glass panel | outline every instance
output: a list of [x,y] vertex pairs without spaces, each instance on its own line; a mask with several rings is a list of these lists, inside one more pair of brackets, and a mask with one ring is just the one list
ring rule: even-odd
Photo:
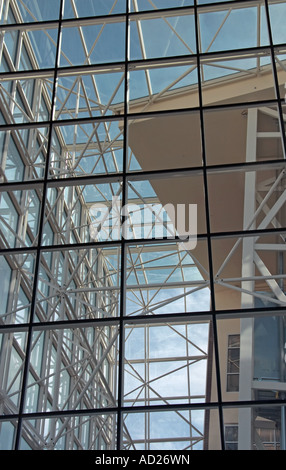
[[33,285],[35,262],[35,256],[32,252],[25,254],[19,254],[0,256],[0,270],[1,276],[0,297],[1,295],[0,313],[1,323],[10,324],[27,323],[30,317],[33,289]]
[[285,27],[284,29],[282,23],[286,13],[286,7],[285,2],[278,2],[274,0],[268,0],[270,16],[271,28],[272,36],[274,44],[281,44],[286,42]]
[[[283,140],[281,129],[279,111],[277,106],[262,106],[258,108],[253,108],[239,107],[223,109],[219,108],[204,112],[204,124],[206,151],[206,160],[209,165],[245,163],[251,159],[258,162],[284,159]],[[249,131],[249,124],[252,120],[254,127]],[[249,145],[252,142],[251,156]]]
[[159,64],[154,63],[149,65],[148,62],[133,66],[129,74],[130,79],[129,98],[129,112],[133,113],[144,112],[151,112],[172,109],[180,109],[196,107],[199,105],[198,84],[198,75],[196,58],[176,61],[176,64],[167,61],[163,61]]
[[126,9],[126,0],[84,0],[84,2],[81,0],[66,0],[65,5],[64,14],[64,18],[76,18],[93,16],[110,15],[121,13],[124,13]]
[[136,2],[131,2],[131,7],[130,11],[133,12],[148,10],[152,10],[173,8],[177,8],[194,5],[194,1],[192,0],[156,0],[156,2],[154,2],[150,0],[136,0]]
[[224,2],[234,1],[236,2],[240,0],[197,0],[197,3],[200,4],[212,4]]
[[[3,32],[4,44],[4,53],[13,70],[24,71],[38,69],[52,68],[55,67],[56,48],[58,31],[57,27],[39,27],[39,29],[36,28],[29,30],[28,27],[23,38],[21,30],[14,29],[8,30]],[[33,49],[33,54],[31,54],[31,46]],[[23,39],[18,41],[17,38]]]
[[[286,55],[284,50],[280,51],[279,47],[275,51],[275,59],[277,74],[277,78],[279,86],[280,98],[285,100],[285,94],[286,88],[285,90],[286,76]],[[285,122],[285,117],[284,119],[284,124]]]
[[[116,431],[116,415],[112,414],[80,415],[69,416],[56,418],[38,418],[35,420],[24,419],[22,428],[20,451],[21,450],[110,450],[114,448],[114,441],[113,430]],[[37,433],[33,432],[36,427]]]
[[240,339],[239,335],[233,335],[233,334],[229,336],[228,341],[229,348],[234,348],[239,349],[240,345]]
[[189,14],[185,14],[181,16],[170,16],[163,14],[156,18],[154,15],[150,16],[145,16],[134,19],[131,16],[130,27],[130,59],[134,60],[176,56],[191,54],[196,54],[195,27],[194,16],[192,10]]
[[[62,38],[60,56],[60,66],[74,66],[117,62],[125,60],[125,22],[109,22],[84,25],[77,27],[64,27],[62,31]],[[116,36],[116,41],[113,40]]]
[[284,415],[285,411],[282,405],[270,405],[252,406],[254,407],[229,408],[224,410],[226,450],[284,450],[283,436],[285,429]]
[[10,333],[0,332],[0,342],[1,350],[0,367],[2,372],[0,376],[1,391],[1,414],[6,415],[17,414],[19,411],[20,401],[22,393],[22,384],[24,364],[26,353],[26,331],[19,331]]
[[[285,165],[277,163],[277,165],[270,163],[266,165],[255,164],[250,171],[245,171],[245,169],[239,168],[235,171],[215,172],[208,174],[211,231],[216,232],[227,232],[241,230],[249,231],[251,228],[264,229],[277,227],[276,220],[283,220],[283,211],[285,214],[284,191],[284,187],[282,181],[284,173],[283,169]],[[248,197],[247,213],[245,213],[244,198]],[[267,205],[263,201],[266,196],[269,199]]]
[[233,373],[238,372],[239,368],[239,350],[230,350],[229,353],[228,372]]
[[39,321],[48,321],[103,318],[119,316],[120,280],[120,268],[121,256],[119,247],[107,248],[102,247],[98,249],[90,249],[44,252],[42,253],[40,269],[38,279],[37,304],[36,313]]
[[30,128],[22,129],[7,131],[0,131],[1,166],[2,174],[3,174],[2,181],[13,182],[40,179],[44,177],[45,162],[48,140],[47,128]]
[[210,340],[210,328],[209,319],[202,319],[201,323],[197,321],[191,322],[162,324],[158,325],[147,324],[125,326],[125,368],[124,385],[125,389],[124,400],[126,406],[170,405],[176,403],[205,403],[209,398],[207,394],[207,370]]
[[227,391],[230,392],[237,392],[239,389],[239,375],[237,374],[228,374],[227,379]]
[[178,168],[187,168],[201,166],[202,162],[201,140],[200,117],[198,112],[188,113],[166,115],[156,115],[149,118],[130,119],[128,129],[128,144],[129,148],[128,161],[128,169],[131,171],[143,171],[164,170]]
[[53,77],[47,74],[41,78],[33,79],[29,78],[21,79],[8,79],[1,82],[2,85],[0,97],[1,103],[1,111],[6,124],[13,124],[28,123],[40,121],[47,121],[50,119],[53,81]]
[[[26,23],[31,22],[35,22],[55,20],[59,18],[59,14],[60,0],[49,0],[48,2],[45,0],[16,0],[15,3],[20,14],[18,21],[11,15],[13,19],[12,23],[19,23],[24,22]],[[4,0],[4,7],[3,11],[5,12],[8,4],[9,4],[9,0]]]
[[205,217],[204,196],[203,175],[199,172],[193,172],[195,173],[183,174],[176,173],[167,175],[150,175],[149,179],[140,180],[134,179],[128,181],[128,204],[125,210],[125,214],[129,217],[125,224],[126,233],[125,237],[129,239],[136,239],[141,238],[154,239],[165,237],[172,240],[177,236],[182,241],[193,240],[192,250],[196,242],[196,234],[205,233]]
[[6,124],[16,124],[46,121],[50,120],[53,82],[53,78],[47,74],[46,77],[35,79],[22,79],[2,80],[2,91],[0,97],[2,106],[1,111]]
[[202,96],[204,105],[229,104],[238,103],[253,102],[263,100],[274,100],[276,97],[273,74],[270,57],[270,50],[265,49],[257,53],[252,52],[243,54],[235,52],[227,57],[222,55],[212,55],[202,58],[201,67]]
[[[269,303],[267,310],[259,300],[255,303],[259,305],[263,314],[243,315],[233,318],[227,315],[219,317],[217,324],[218,328],[219,348],[222,354],[220,359],[222,394],[223,401],[239,400],[240,402],[252,400],[261,402],[283,400],[286,375],[285,370],[285,334],[286,330],[285,315],[281,314],[271,313],[271,309],[276,307]],[[239,350],[228,350],[235,353],[226,364],[227,337],[233,334],[240,334],[240,360],[236,359]],[[225,375],[226,366],[231,374]],[[254,425],[249,422],[249,426]]]
[[[208,311],[210,306],[209,278],[206,243],[199,241],[193,251],[184,250],[183,246],[174,243],[155,245],[130,245],[127,254],[127,274],[126,315],[138,315],[179,314],[185,312],[195,312]],[[200,264],[196,259],[201,253]]]
[[[66,186],[49,188],[47,193],[46,212],[46,221],[44,227],[43,235],[44,239],[43,244],[46,246],[53,244],[60,244],[84,242],[88,242],[93,240],[102,241],[110,239],[116,240],[120,239],[121,233],[119,219],[121,208],[121,200],[122,188],[120,183],[116,181],[108,183],[102,183],[78,186]],[[53,237],[51,237],[50,228],[53,227]]]
[[35,246],[38,242],[38,233],[41,198],[41,187],[38,190],[32,189],[20,191],[16,191],[2,192],[0,195],[0,229],[2,241],[2,247],[6,248],[11,247]]
[[286,299],[285,273],[284,238],[283,233],[279,234],[266,235],[257,233],[257,236],[218,238],[212,240],[213,252],[213,261],[215,280],[216,308],[224,310],[230,309],[234,309],[278,307],[285,307]]
[[237,446],[238,440],[238,426],[234,425],[233,426],[229,425],[228,425],[226,426],[225,427],[225,436],[226,446],[226,450],[237,450],[238,444]]
[[98,409],[116,407],[117,381],[115,377],[115,370],[117,366],[117,350],[118,328],[112,325],[102,327],[93,326],[82,328],[73,328],[38,330],[33,331],[29,379],[26,397],[26,412],[39,412],[55,410]]
[[1,419],[0,424],[0,450],[2,451],[13,450],[13,446],[17,422],[16,420],[6,421],[2,421]]
[[[200,409],[195,410],[189,409],[185,409],[187,410],[138,413],[133,412],[124,414],[124,420],[127,431],[123,444],[123,449],[128,450],[149,450],[153,451],[160,450],[171,450],[175,451],[182,450],[195,450],[212,449],[212,447],[205,439],[205,433],[207,429],[204,425],[206,419],[209,413],[208,410]],[[220,442],[220,436],[218,420],[218,412],[214,409],[209,412],[213,419],[212,424],[211,434]],[[184,457],[188,460],[189,454],[179,456],[171,455],[168,458],[177,457]],[[182,464],[190,461],[182,460]],[[147,454],[146,461],[149,458]],[[220,446],[215,448],[220,449]]]
[[266,24],[265,9],[260,2],[253,1],[247,6],[243,3],[238,2],[234,5],[230,4],[228,8],[224,5],[214,8],[205,8],[200,10],[198,15],[200,36],[200,52],[213,52],[228,49],[228,50],[248,48],[262,46],[269,44],[269,39]]
[[53,129],[50,177],[55,178],[78,177],[122,172],[123,166],[123,136],[124,132],[123,121],[99,121],[101,122],[81,123],[63,126],[55,126]]
[[28,36],[29,40],[35,52],[37,64],[41,68],[49,68],[55,67],[56,50],[58,30],[56,29],[42,29],[38,31],[29,31]]
[[102,71],[97,70],[92,73],[73,75],[59,75],[56,97],[54,117],[55,120],[97,117],[102,117],[109,115],[120,114],[124,107],[124,90],[125,76],[124,71],[102,69]]
[[1,72],[9,71],[9,66],[11,63],[11,68],[15,68],[15,65],[17,57],[17,53],[19,41],[19,31],[13,29],[6,31],[1,32],[2,34],[2,38],[3,44],[1,54]]

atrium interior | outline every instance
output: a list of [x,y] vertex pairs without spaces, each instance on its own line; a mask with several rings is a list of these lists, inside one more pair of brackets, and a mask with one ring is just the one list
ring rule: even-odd
[[0,431],[0,450],[286,450],[286,165],[286,103],[286,0],[0,0]]

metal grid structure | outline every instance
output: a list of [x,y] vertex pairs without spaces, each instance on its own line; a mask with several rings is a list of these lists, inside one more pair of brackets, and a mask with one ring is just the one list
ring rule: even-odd
[[[0,375],[0,449],[123,449],[127,450],[241,448],[277,448],[285,446],[285,365],[283,352],[286,330],[284,325],[285,293],[285,113],[284,98],[286,39],[285,30],[286,2],[281,0],[224,1],[120,0],[1,0],[0,138],[1,146],[0,240],[1,244]],[[169,204],[193,204],[198,206],[197,242],[193,251],[183,246]],[[280,360],[273,367],[256,365],[264,361],[258,348],[263,327],[273,336]],[[227,362],[224,342],[233,322],[240,341],[240,365],[235,355]],[[225,377],[233,384],[239,368],[239,394],[225,393]],[[232,135],[227,136],[227,123],[231,124]]]

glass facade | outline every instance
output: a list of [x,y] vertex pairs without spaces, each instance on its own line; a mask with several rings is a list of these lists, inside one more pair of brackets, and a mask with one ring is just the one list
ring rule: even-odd
[[285,164],[286,0],[0,0],[0,450],[236,450],[286,450],[286,204]]

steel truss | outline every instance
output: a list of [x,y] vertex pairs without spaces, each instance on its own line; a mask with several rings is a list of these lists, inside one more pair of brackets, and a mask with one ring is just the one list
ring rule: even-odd
[[[215,321],[211,311],[217,286],[241,293],[241,308],[255,309],[254,299],[258,298],[277,307],[285,307],[285,270],[283,254],[285,250],[285,136],[282,106],[275,96],[285,75],[284,46],[271,48],[263,43],[265,6],[263,1],[236,3],[160,10],[155,1],[148,0],[149,13],[141,10],[140,1],[132,0],[128,17],[119,0],[110,3],[110,9],[98,16],[81,18],[79,2],[71,0],[65,4],[72,17],[58,16],[42,18],[29,1],[2,0],[0,4],[2,73],[0,88],[1,112],[1,273],[5,276],[1,314],[1,360],[0,364],[2,428],[10,437],[9,445],[35,449],[146,449],[165,448],[193,450],[206,447],[209,414],[205,411],[222,398],[211,396],[210,381],[212,363],[217,367]],[[215,273],[194,253],[184,250],[175,238],[167,237],[177,231],[152,183],[152,177],[177,176],[176,168],[162,168],[156,173],[142,167],[128,143],[128,132],[133,124],[148,118],[156,120],[156,114],[174,115],[201,111],[198,94],[212,107],[208,93],[213,87],[258,77],[270,76],[275,62],[274,86],[265,102],[247,110],[248,122],[246,162],[254,165],[252,169],[234,168],[245,171],[245,197],[248,202],[243,229]],[[242,7],[256,10],[257,37],[251,48],[242,51],[213,49],[229,18]],[[130,26],[130,58],[124,41],[116,60],[111,55],[99,65],[94,58],[113,25],[125,32],[127,18]],[[154,61],[145,29],[146,22],[151,21],[169,30],[177,52],[167,49]],[[114,199],[119,210],[128,202],[135,204],[139,215],[147,207],[150,212],[143,236],[141,223],[129,212],[128,237],[122,238],[121,227],[112,223]],[[282,158],[276,163],[257,161],[257,139],[281,140]],[[224,276],[224,269],[242,245],[242,275],[228,278]],[[210,39],[204,35],[203,16],[216,10],[221,18]],[[264,132],[257,127],[260,113],[271,117],[278,126],[276,131]],[[79,36],[80,64],[68,43],[70,29]],[[192,22],[198,34],[189,40],[179,25],[186,18]],[[241,386],[241,400],[249,400],[253,376]],[[45,43],[47,62],[40,58],[35,42],[40,35]],[[279,253],[280,267],[275,272],[265,252]],[[207,252],[210,233],[201,233],[197,243]],[[107,210],[99,227],[94,204]],[[158,219],[163,227],[158,240],[153,237]],[[249,371],[249,364],[241,363],[241,381]],[[61,29],[61,44],[57,39],[58,17]],[[233,171],[227,165],[221,171]],[[191,173],[198,169],[186,168]]]

